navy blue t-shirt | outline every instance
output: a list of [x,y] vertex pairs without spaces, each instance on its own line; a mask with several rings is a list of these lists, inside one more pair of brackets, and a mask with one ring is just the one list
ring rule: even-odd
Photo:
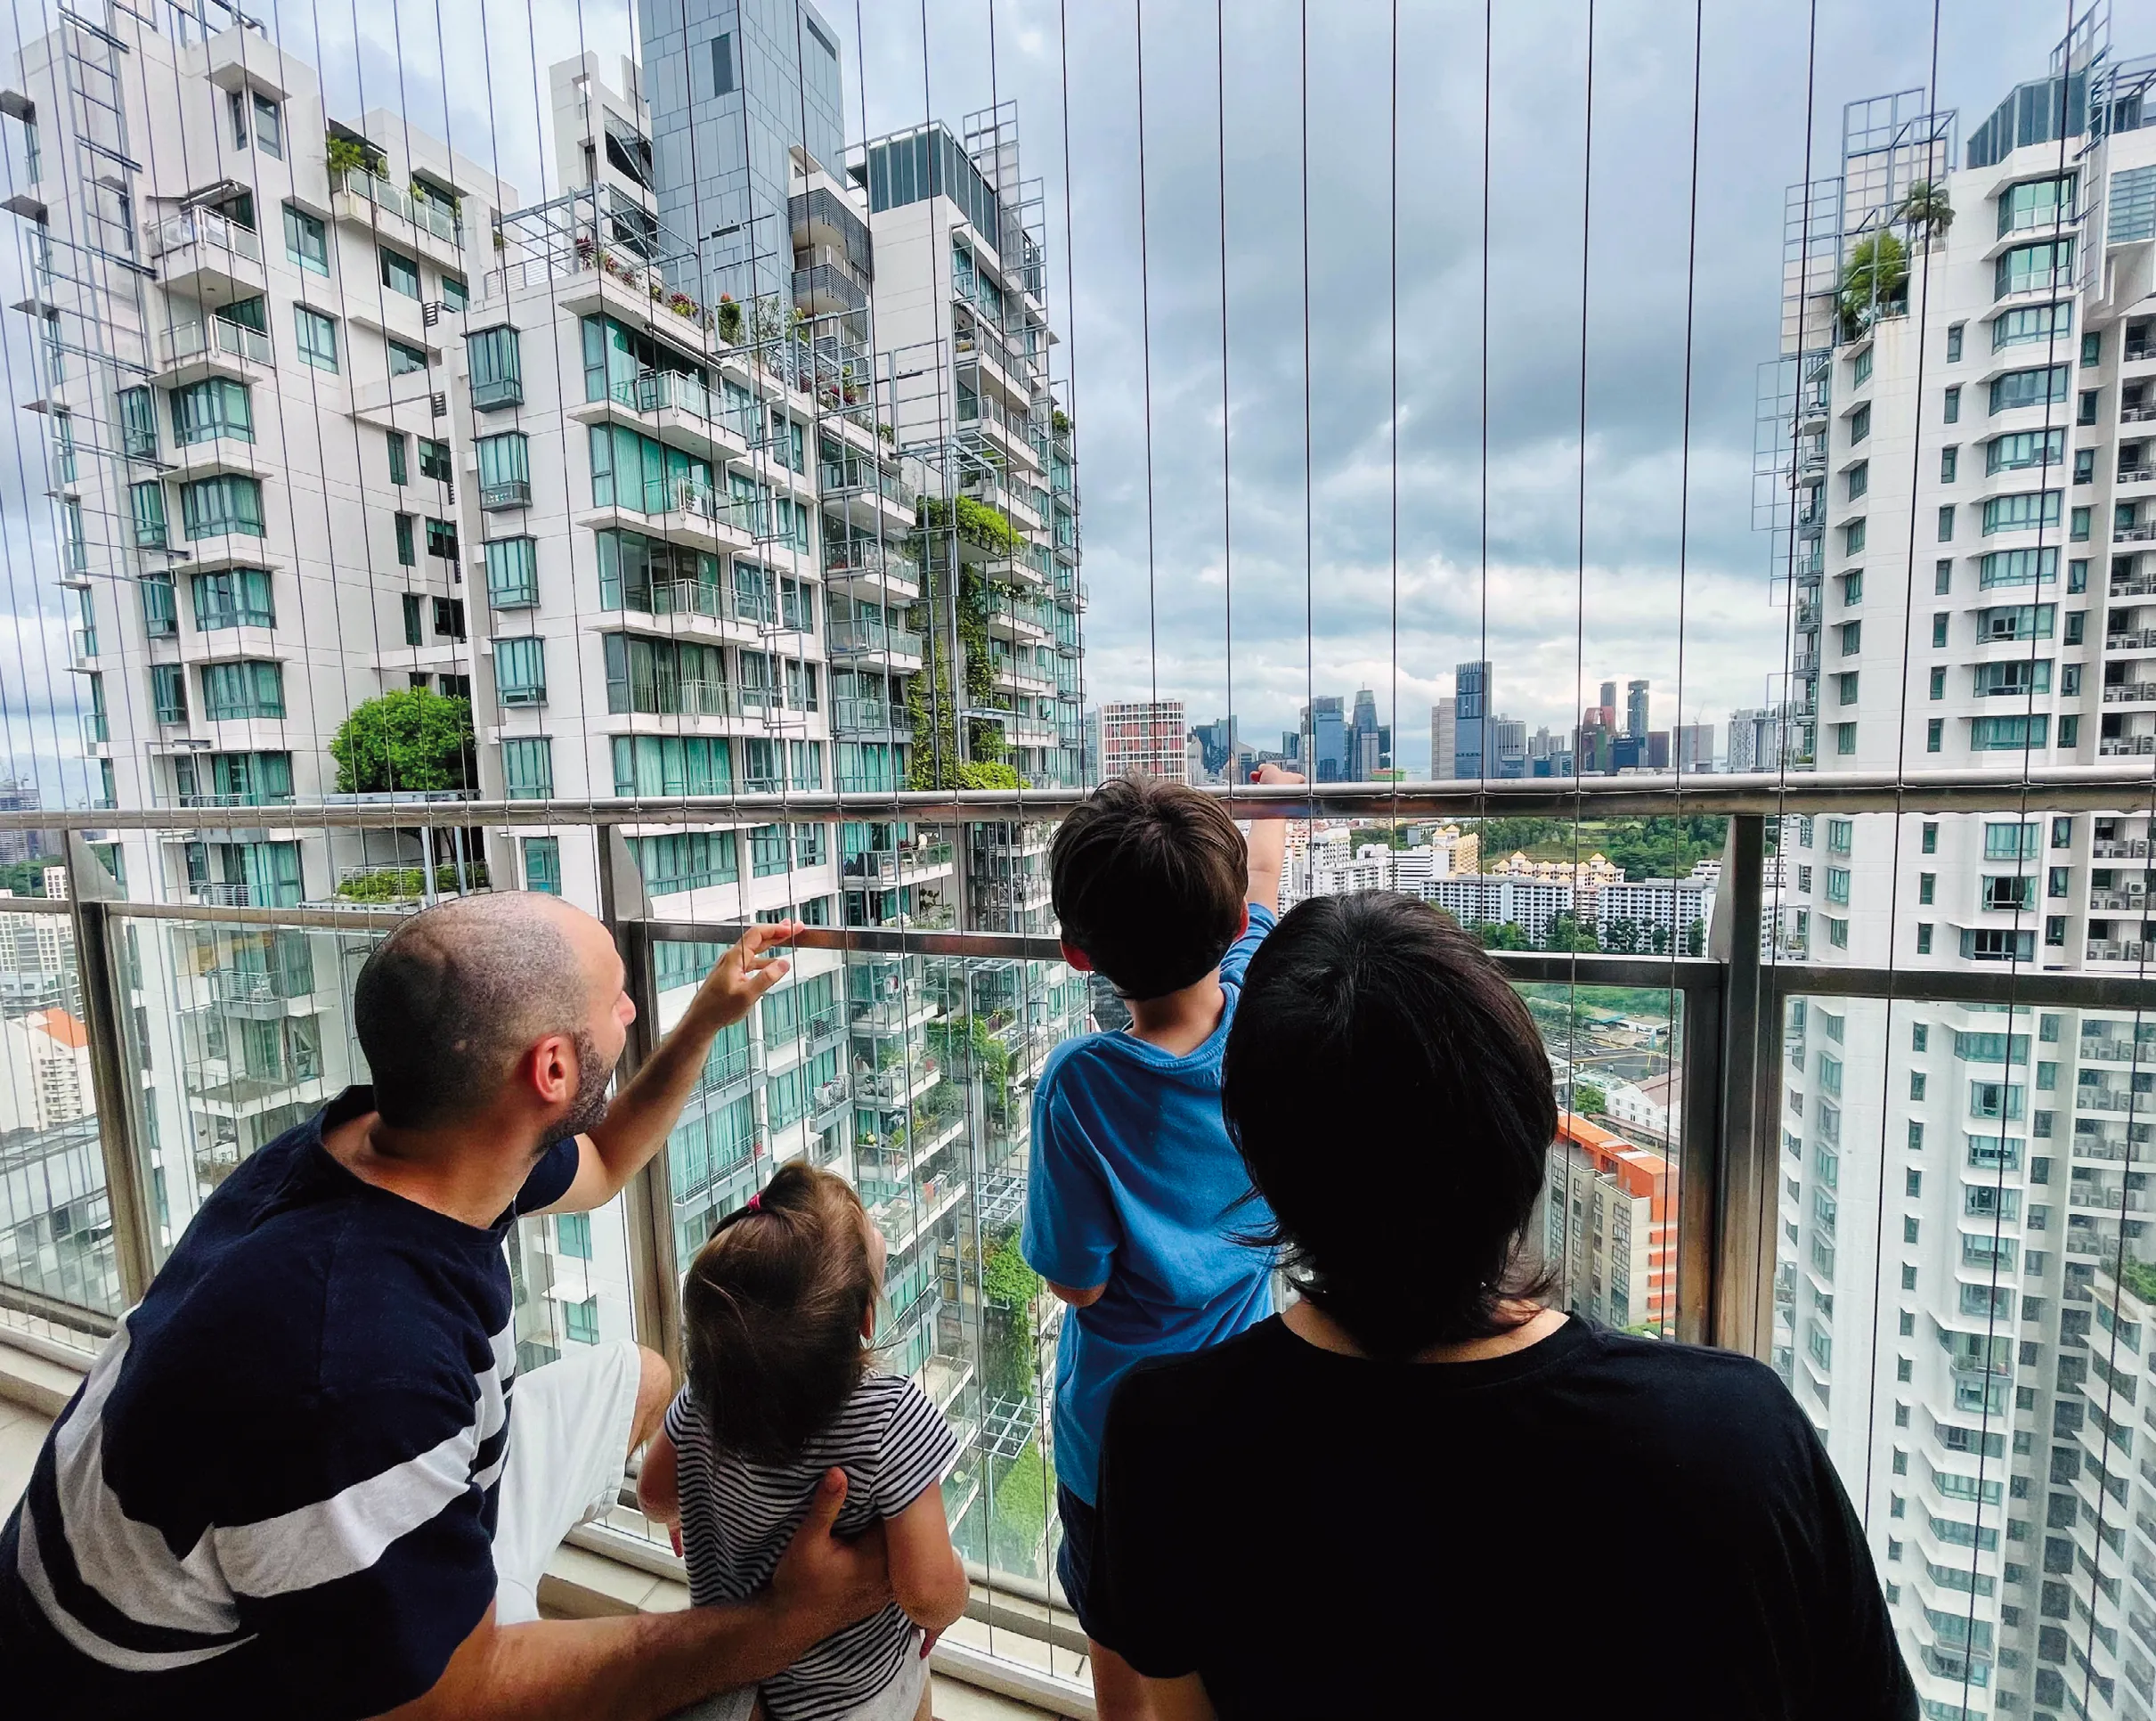
[[360,1180],[322,1146],[324,1130],[372,1109],[371,1089],[354,1088],[246,1161],[204,1203],[139,1306],[129,1312],[44,1444],[25,1496],[0,1534],[0,1669],[23,1715],[371,1717],[424,1693],[493,1600],[496,1492],[507,1450],[515,1348],[504,1236],[517,1216],[558,1202],[574,1179],[579,1149],[566,1139],[541,1156],[511,1208],[487,1228],[475,1228]]

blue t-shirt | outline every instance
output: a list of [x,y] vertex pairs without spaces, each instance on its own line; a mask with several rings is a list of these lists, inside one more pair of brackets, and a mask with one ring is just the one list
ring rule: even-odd
[[1099,1033],[1066,1041],[1050,1055],[1034,1095],[1028,1200],[1021,1245],[1025,1260],[1048,1280],[1075,1290],[1106,1285],[1096,1303],[1065,1312],[1059,1350],[1054,1423],[1057,1478],[1084,1501],[1095,1502],[1099,1444],[1112,1392],[1126,1370],[1143,1358],[1197,1350],[1233,1337],[1272,1313],[1269,1252],[1232,1240],[1268,1224],[1271,1211],[1254,1195],[1241,1158],[1227,1137],[1220,1109],[1221,1061],[1249,959],[1277,918],[1269,909],[1252,904],[1248,932],[1228,950],[1219,970],[1225,1001],[1218,1028],[1197,1049],[1177,1057],[1129,1032]]
[[542,1155],[508,1211],[481,1229],[360,1180],[322,1146],[323,1130],[372,1108],[371,1090],[358,1087],[245,1161],[205,1202],[139,1306],[130,1311],[46,1439],[23,1498],[0,1534],[0,1669],[23,1715],[367,1717],[427,1691],[495,1596],[492,1542],[516,1358],[504,1235],[515,1216],[560,1200],[579,1162],[574,1138]]

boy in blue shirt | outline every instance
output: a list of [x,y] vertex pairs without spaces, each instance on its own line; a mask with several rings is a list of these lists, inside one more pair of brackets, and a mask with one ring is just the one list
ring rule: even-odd
[[[1221,801],[1179,784],[1133,776],[1107,781],[1062,824],[1052,850],[1052,893],[1068,963],[1106,977],[1129,1005],[1128,1028],[1067,1040],[1050,1056],[1036,1089],[1022,1254],[1071,1311],[1062,1322],[1053,1430],[1063,1537],[1056,1570],[1091,1644],[1095,1695],[1102,1721],[1131,1721],[1151,1714],[1138,1676],[1093,1629],[1086,1595],[1094,1536],[1098,1446],[1112,1392],[1127,1368],[1143,1357],[1197,1350],[1233,1337],[1272,1313],[1269,1253],[1232,1240],[1267,1220],[1221,1118],[1221,1059],[1248,962],[1275,922],[1284,847],[1284,819],[1255,820],[1248,844]],[[1291,784],[1302,779],[1268,764],[1257,780]]]

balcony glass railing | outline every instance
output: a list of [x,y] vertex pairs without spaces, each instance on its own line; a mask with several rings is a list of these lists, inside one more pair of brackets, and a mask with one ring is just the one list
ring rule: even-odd
[[[1624,855],[1622,882],[1569,871],[1573,832],[1556,826],[1534,888],[1464,862],[1416,885],[1499,952],[1542,1034],[1566,1113],[1534,1228],[1564,1304],[1615,1327],[1737,1348],[1771,1364],[1818,1427],[1859,1508],[1912,1665],[1940,1679],[1976,1645],[1995,1691],[2026,1684],[2043,1589],[2094,1562],[2114,1579],[2136,1513],[2156,1523],[2156,1479],[2134,1468],[2151,1433],[2110,1387],[2156,1352],[2156,1021],[2145,893],[2113,877],[2051,942],[2045,877],[2057,834],[2100,866],[2147,862],[2150,822],[2144,768],[2079,769],[2048,782],[1865,779],[1615,779],[1439,791],[1387,785],[1323,790],[1327,817],[1418,822],[1520,848],[1523,827],[1479,828],[1477,818],[1591,819],[1597,851]],[[603,1209],[570,1251],[552,1222],[525,1221],[511,1238],[519,1350],[528,1366],[602,1339],[670,1342],[671,1277],[704,1234],[794,1154],[852,1179],[891,1246],[882,1365],[920,1379],[959,1436],[950,1517],[976,1578],[1038,1608],[1054,1602],[1054,1455],[1045,1437],[1061,1308],[1010,1264],[1028,1171],[1029,1086],[1054,1046],[1089,1027],[1092,992],[1054,942],[1040,848],[1068,794],[930,806],[788,790],[784,813],[726,803],[462,804],[457,820],[508,844],[533,827],[587,858],[557,876],[597,877],[598,860],[667,867],[663,907],[736,915],[756,826],[823,824],[840,907],[797,958],[785,1005],[753,1015],[669,1138],[658,1202]],[[40,958],[8,983],[81,1013],[95,1071],[157,1070],[156,1084],[98,1078],[55,1109],[20,1060],[0,1065],[0,1096],[29,1120],[8,1142],[29,1176],[0,1181],[0,1325],[79,1347],[108,1331],[209,1192],[248,1155],[362,1071],[349,1024],[349,975],[397,912],[305,895],[337,875],[311,846],[294,874],[263,844],[245,882],[188,884],[179,858],[231,812],[159,808],[174,874],[127,881],[128,901],[10,899]],[[736,922],[634,922],[630,991],[650,1021],[670,1027]],[[1990,851],[1988,873],[2033,881],[1972,935],[2001,934],[1999,961],[1899,956],[1958,950],[1962,929],[1893,869],[1898,836],[1906,874]],[[409,812],[337,807],[350,863],[412,840]],[[663,1539],[625,1507],[577,1534],[663,1564]],[[1909,1563],[1919,1557],[1957,1596],[1959,1636],[1928,1616]],[[2070,1449],[2090,1513],[2041,1521]],[[899,822],[925,836],[844,853],[842,828]],[[79,924],[118,983],[83,990],[72,941]],[[893,715],[880,699],[834,700],[842,733]],[[675,682],[672,701],[726,706],[722,683]],[[95,833],[95,812],[0,812]],[[978,930],[996,912],[1034,916],[1031,935]],[[482,877],[476,860],[434,870],[438,891]]]

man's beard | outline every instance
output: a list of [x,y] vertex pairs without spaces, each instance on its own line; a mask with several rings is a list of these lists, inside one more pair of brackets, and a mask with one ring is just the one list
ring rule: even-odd
[[573,1035],[580,1066],[580,1086],[570,1109],[549,1130],[540,1146],[542,1153],[560,1141],[585,1132],[602,1120],[608,1107],[607,1091],[614,1072],[615,1063],[604,1060],[589,1032],[580,1028]]

